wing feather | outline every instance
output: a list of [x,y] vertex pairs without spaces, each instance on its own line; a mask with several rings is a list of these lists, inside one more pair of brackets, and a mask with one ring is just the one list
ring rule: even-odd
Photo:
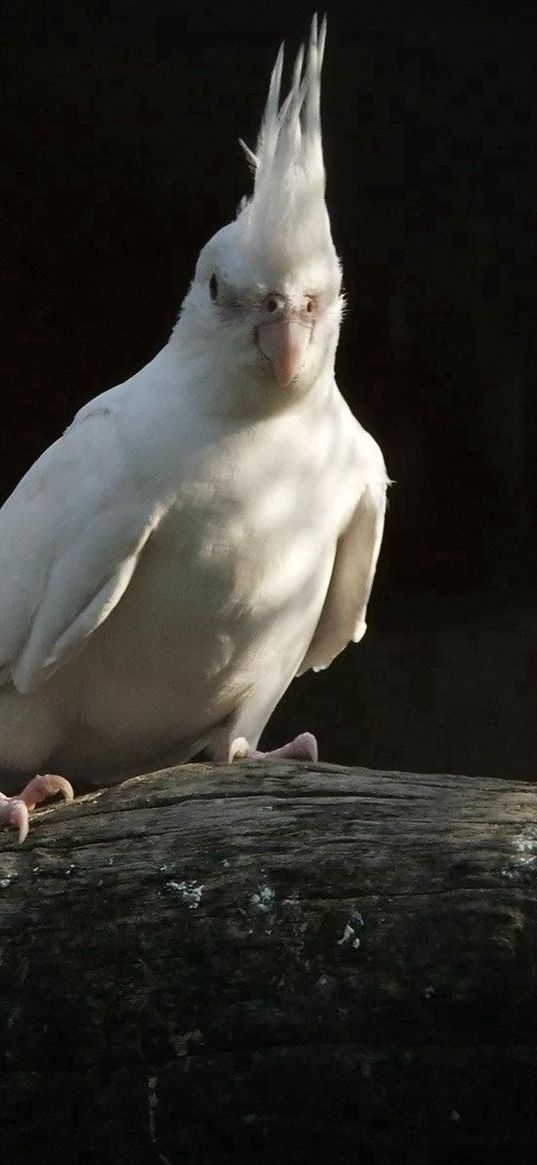
[[101,407],[84,411],[63,436],[30,469],[0,511],[0,683],[11,679],[20,692],[29,693],[69,658],[110,614],[128,587],[142,549],[164,511],[140,490],[132,473],[113,411]]
[[351,641],[359,642],[366,630],[365,616],[374,578],[383,532],[386,503],[387,479],[381,454],[373,440],[368,439],[378,452],[378,473],[364,485],[351,519],[338,542],[331,579],[322,612],[310,646],[299,670],[299,675],[310,668],[322,671]]

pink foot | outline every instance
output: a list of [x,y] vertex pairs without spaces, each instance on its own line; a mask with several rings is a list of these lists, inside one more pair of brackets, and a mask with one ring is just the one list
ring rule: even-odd
[[318,746],[315,736],[308,731],[299,735],[292,741],[277,749],[266,752],[252,749],[245,737],[238,737],[232,743],[230,750],[230,760],[249,758],[250,759],[264,759],[268,760],[291,759],[314,762],[318,761]]
[[19,830],[19,842],[23,842],[28,834],[29,826],[29,813],[38,803],[60,792],[66,801],[71,801],[74,796],[73,789],[69,781],[62,777],[54,774],[45,774],[34,777],[17,797],[8,797],[0,792],[0,825],[13,826]]

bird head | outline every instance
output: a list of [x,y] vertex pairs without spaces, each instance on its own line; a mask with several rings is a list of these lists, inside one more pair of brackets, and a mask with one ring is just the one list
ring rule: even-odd
[[288,96],[280,103],[283,51],[281,46],[271,77],[268,97],[255,154],[241,142],[255,176],[253,196],[242,200],[236,219],[215,234],[200,252],[193,282],[183,305],[181,319],[201,344],[217,339],[219,369],[229,365],[235,378],[264,386],[277,396],[304,391],[325,374],[332,376],[342,310],[340,264],[333,244],[326,204],[320,116],[320,82],[326,27],[324,20],[319,31],[314,17],[307,51],[301,48],[296,59]]

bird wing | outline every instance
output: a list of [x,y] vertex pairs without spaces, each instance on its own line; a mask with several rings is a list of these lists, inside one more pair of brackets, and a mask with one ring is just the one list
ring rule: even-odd
[[386,499],[387,479],[382,456],[376,443],[362,430],[363,436],[368,438],[375,452],[370,466],[374,470],[363,485],[350,521],[338,540],[332,573],[323,609],[311,642],[298,674],[312,668],[319,670],[326,668],[350,641],[359,642],[366,631],[365,615],[375,573],[383,533]]
[[129,584],[144,545],[166,509],[152,502],[135,468],[113,408],[94,403],[82,411],[60,439],[37,460],[0,510],[0,682],[12,681],[21,692],[29,693],[70,657],[112,612]]

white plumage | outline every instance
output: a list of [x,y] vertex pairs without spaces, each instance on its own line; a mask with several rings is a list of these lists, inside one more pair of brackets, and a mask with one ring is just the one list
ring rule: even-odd
[[[167,753],[183,759],[204,748],[218,761],[256,746],[263,727],[294,676],[310,667],[325,667],[348,642],[361,637],[382,534],[387,479],[380,449],[348,411],[333,378],[341,311],[341,276],[325,204],[319,106],[324,25],[319,36],[314,20],[304,71],[299,53],[288,98],[279,106],[282,50],[276,62],[256,154],[246,150],[255,169],[255,192],[234,220],[204,246],[174,332],[165,348],[133,378],[91,401],[24,477],[0,512],[0,768],[7,774],[55,766],[69,776],[112,780]],[[0,819],[19,823],[19,801],[4,800]]]

